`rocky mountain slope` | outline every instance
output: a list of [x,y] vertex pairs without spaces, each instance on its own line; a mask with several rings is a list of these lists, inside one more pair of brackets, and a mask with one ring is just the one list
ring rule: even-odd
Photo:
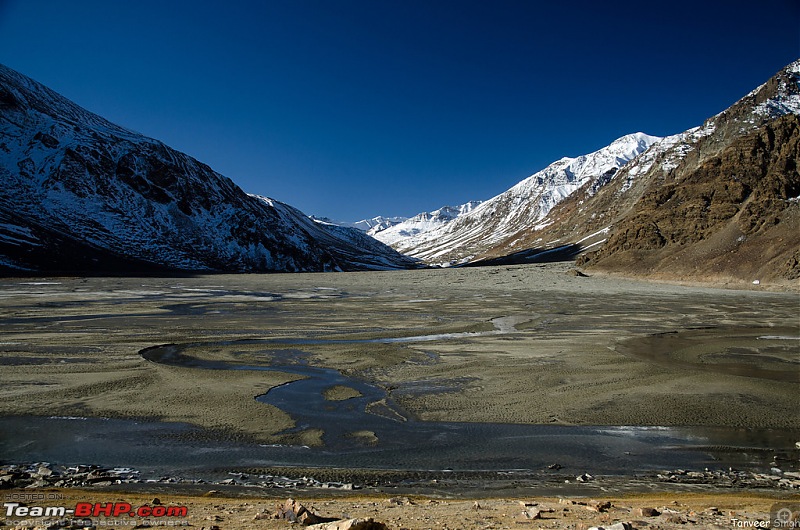
[[734,281],[794,280],[800,277],[800,118],[800,61],[796,61],[722,113],[707,120],[702,126],[661,140],[606,182],[589,182],[551,210],[545,219],[521,238],[507,238],[482,255],[483,260],[522,261],[545,250],[569,248],[584,252],[578,263],[587,267],[663,279]]
[[308,271],[406,268],[414,261],[366,237],[356,229],[340,228],[314,223],[289,205],[248,195],[231,181],[191,157],[174,150],[160,142],[118,126],[78,106],[40,84],[0,64],[0,271],[112,272],[197,271]]
[[[595,152],[575,158],[563,158],[522,181],[507,191],[482,203],[470,203],[471,207],[448,222],[444,222],[425,230],[400,232],[402,225],[397,225],[388,230],[376,233],[375,237],[390,244],[399,251],[432,264],[442,263],[449,264],[469,262],[483,255],[501,242],[511,241],[511,248],[531,230],[547,226],[542,220],[554,206],[585,184],[608,181],[627,163],[642,153],[659,138],[636,132],[618,139],[608,146]],[[411,219],[418,219],[418,224],[427,222],[426,213]]]

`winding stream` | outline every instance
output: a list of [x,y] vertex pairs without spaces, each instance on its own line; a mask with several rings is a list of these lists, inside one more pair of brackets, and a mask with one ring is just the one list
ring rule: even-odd
[[[512,333],[521,321],[512,317],[493,320],[494,330],[362,340],[282,339],[257,339],[157,346],[140,351],[143,358],[160,364],[206,370],[244,370],[277,371],[294,374],[302,378],[271,389],[256,400],[279,407],[296,421],[295,431],[315,429],[324,432],[321,447],[266,445],[228,439],[186,424],[93,418],[35,417],[0,417],[0,454],[9,461],[44,461],[67,464],[94,463],[111,466],[125,465],[155,472],[189,472],[203,477],[215,470],[277,466],[384,470],[479,471],[508,474],[547,472],[548,465],[557,464],[574,477],[579,474],[633,475],[647,470],[722,468],[768,470],[777,459],[788,469],[796,468],[800,432],[788,430],[687,427],[578,426],[417,421],[394,403],[384,388],[332,369],[312,365],[312,356],[301,348],[305,345],[322,344],[421,342]],[[659,345],[648,353],[659,363],[668,352],[677,352],[676,362],[703,364],[706,369],[731,370],[730,363],[739,357],[752,357],[753,352],[727,349],[721,362],[702,349],[674,350],[675,341],[706,342],[701,332],[643,339],[648,346]],[[227,361],[196,358],[189,354],[193,348],[234,348],[243,344],[263,346],[263,350],[237,364],[235,354]],[[796,344],[796,337],[768,336],[760,332],[749,335],[751,343],[767,344],[776,369],[796,361],[785,353],[784,343]],[[406,383],[405,392],[455,391],[467,381]],[[621,346],[635,353],[639,344],[632,341]],[[436,363],[436,355],[431,353],[428,362]],[[771,372],[763,372],[763,377],[777,377]]]
[[[276,350],[269,346],[338,343],[417,342],[500,333],[513,333],[517,319],[499,319],[491,331],[349,341],[301,340],[247,340],[246,344],[263,344],[264,365],[241,364],[197,359],[182,352],[196,346],[233,346],[244,342],[157,346],[140,352],[145,359],[163,364],[217,370],[255,370],[278,371],[298,375],[303,378],[274,388],[255,399],[276,406],[296,420],[294,431],[317,429],[324,432],[322,448],[267,446],[245,450],[261,463],[306,466],[335,466],[386,469],[523,470],[543,469],[554,462],[572,469],[609,474],[626,474],[644,470],[733,466],[767,470],[776,453],[792,453],[800,432],[698,427],[663,427],[522,425],[417,421],[393,403],[383,388],[366,381],[346,376],[336,370],[310,365],[310,355],[300,349]],[[325,393],[336,387],[350,389],[348,399],[327,399]],[[438,391],[423,386],[416,390],[422,392]]]

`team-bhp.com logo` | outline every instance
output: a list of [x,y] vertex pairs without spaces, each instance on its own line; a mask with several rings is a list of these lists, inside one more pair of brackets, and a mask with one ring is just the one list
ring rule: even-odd
[[134,507],[129,503],[122,502],[116,503],[91,503],[81,502],[76,504],[75,508],[70,508],[54,506],[47,507],[33,506],[28,506],[13,502],[7,502],[3,504],[6,517],[27,517],[32,518],[39,517],[50,518],[79,517],[129,517],[150,518],[173,517],[185,517],[188,513],[187,506],[170,506],[156,505],[152,506],[146,505]]

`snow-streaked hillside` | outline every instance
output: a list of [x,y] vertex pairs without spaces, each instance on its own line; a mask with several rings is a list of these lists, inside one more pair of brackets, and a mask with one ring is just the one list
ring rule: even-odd
[[382,230],[407,220],[409,218],[400,216],[390,217],[379,216],[368,219],[364,219],[354,222],[343,221],[332,219],[328,217],[322,217],[311,215],[310,218],[315,221],[336,226],[354,228],[366,232],[373,230]]
[[472,203],[470,208],[447,222],[441,223],[426,231],[426,214],[421,214],[419,222],[422,228],[418,231],[409,230],[401,232],[403,223],[374,235],[401,252],[433,264],[446,264],[467,262],[499,242],[527,232],[536,227],[553,207],[580,187],[590,182],[611,178],[620,168],[645,151],[660,138],[640,133],[635,133],[619,138],[608,146],[595,152],[574,158],[563,158],[525,179],[510,189],[482,203]]
[[273,201],[272,206],[243,192],[231,181],[200,162],[153,139],[118,126],[82,108],[44,86],[0,64],[0,264],[6,270],[103,272],[108,271],[136,272],[166,270],[217,271],[317,271],[373,268],[408,267],[411,261],[386,247],[344,232],[318,229],[311,221],[299,222],[292,208]]
[[389,270],[416,266],[416,260],[400,255],[384,244],[368,235],[362,230],[349,226],[344,226],[307,216],[299,210],[284,203],[265,197],[255,195],[256,198],[275,211],[283,219],[299,226],[316,241],[328,248],[330,252],[343,261],[347,262],[351,268],[367,270]]
[[581,188],[559,204],[535,227],[522,236],[503,240],[479,257],[485,262],[529,261],[537,252],[570,247],[583,253],[578,263],[626,273],[663,278],[697,280],[703,278],[744,281],[772,279],[782,281],[800,277],[800,112],[800,61],[794,62],[724,111],[706,120],[702,125],[657,141],[644,153],[620,170],[613,179],[596,181]]
[[399,245],[401,241],[404,246],[412,246],[418,241],[422,241],[427,233],[434,231],[457,218],[472,211],[479,205],[482,201],[472,201],[456,207],[448,206],[429,212],[424,212],[400,222],[385,226],[379,224],[369,229],[368,234],[390,246]]

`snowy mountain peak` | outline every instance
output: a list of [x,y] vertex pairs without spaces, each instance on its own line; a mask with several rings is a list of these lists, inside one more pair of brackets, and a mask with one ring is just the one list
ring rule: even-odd
[[592,153],[573,158],[565,157],[520,182],[508,190],[484,202],[474,201],[461,206],[455,216],[446,208],[416,216],[410,220],[386,230],[375,232],[374,237],[405,253],[432,263],[447,263],[464,261],[500,241],[532,228],[558,203],[589,181],[610,180],[620,168],[644,152],[660,138],[642,133],[632,133],[617,139],[606,147]]
[[423,236],[427,233],[433,231],[465,214],[472,212],[482,201],[471,201],[458,206],[446,206],[430,212],[424,212],[398,223],[387,226],[377,225],[369,230],[368,234],[392,247],[402,241],[407,242]]

